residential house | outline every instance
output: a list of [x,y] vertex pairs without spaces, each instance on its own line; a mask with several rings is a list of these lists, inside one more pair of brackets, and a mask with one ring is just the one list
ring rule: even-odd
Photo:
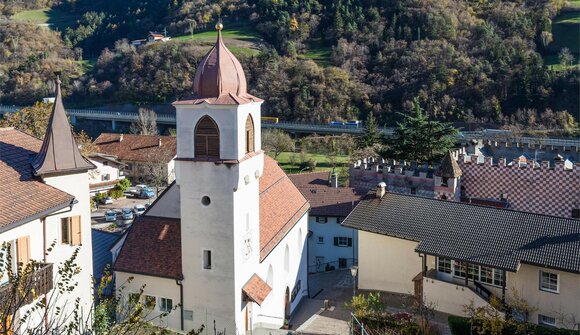
[[147,39],[143,39],[133,40],[129,43],[135,47],[151,43],[160,42],[165,42],[170,40],[172,38],[163,34],[155,32],[149,32]]
[[89,157],[90,162],[97,168],[89,171],[89,184],[91,197],[99,193],[105,193],[109,191],[123,179],[125,178],[124,171],[125,164],[119,161],[116,156],[113,156],[99,153],[95,153]]
[[309,201],[310,207],[308,226],[308,273],[327,271],[337,269],[346,269],[357,263],[358,253],[358,231],[341,226],[341,222],[346,218],[358,203],[362,196],[366,195],[366,191],[347,187],[339,187],[337,175],[329,172],[313,172],[289,175],[289,177],[305,198]]
[[514,210],[447,201],[387,192],[383,183],[375,191],[368,194],[345,220],[342,225],[359,230],[359,275],[358,284],[360,289],[387,291],[403,294],[414,294],[425,302],[433,304],[437,310],[450,314],[463,315],[465,306],[472,303],[477,307],[488,306],[492,295],[507,303],[512,302],[516,293],[535,309],[528,317],[530,322],[561,327],[574,327],[564,320],[580,319],[580,252],[580,220],[523,212]]
[[102,133],[94,142],[100,154],[105,155],[114,156],[120,162],[125,164],[124,173],[126,177],[131,179],[135,183],[148,183],[164,185],[170,184],[175,178],[175,164],[174,160],[177,150],[177,141],[176,137],[170,136],[146,135]]
[[[51,324],[52,329],[58,332],[58,326],[68,322],[65,317],[71,314],[75,305],[75,299],[79,298],[79,312],[86,316],[90,315],[93,305],[91,280],[92,272],[91,244],[91,228],[88,171],[95,167],[82,156],[76,143],[61,100],[60,81],[56,80],[56,96],[44,141],[12,128],[0,128],[0,178],[3,188],[0,198],[0,245],[7,247],[12,255],[13,270],[17,263],[27,264],[32,260],[39,262],[40,266],[34,269],[32,288],[24,291],[25,296],[13,297],[7,273],[0,273],[0,313],[7,313],[12,323],[8,325],[14,333],[23,333],[28,329],[42,329],[44,324]],[[63,280],[59,274],[59,265],[71,258],[78,249],[75,261],[81,271],[71,279],[78,284],[72,291],[60,293],[56,288],[58,282]],[[37,297],[41,299],[48,297],[47,313],[32,309]],[[19,322],[30,312],[25,323]],[[10,259],[5,255],[4,263]],[[56,314],[60,308],[61,315]]]
[[180,332],[197,329],[202,325],[225,334],[251,334],[258,328],[279,329],[288,320],[302,299],[308,295],[306,248],[308,203],[275,161],[264,154],[261,148],[260,108],[263,100],[248,94],[244,72],[239,62],[223,43],[220,24],[218,37],[214,46],[200,62],[196,71],[192,96],[176,101],[177,136],[176,181],[163,192],[142,216],[135,220],[125,237],[112,248],[115,259],[114,267],[116,283],[125,283],[130,276],[134,279],[125,285],[124,298],[144,287],[144,303],[151,309],[154,316],[180,306],[157,323]]

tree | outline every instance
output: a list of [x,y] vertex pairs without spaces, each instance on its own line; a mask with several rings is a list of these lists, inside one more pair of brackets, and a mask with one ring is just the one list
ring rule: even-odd
[[294,151],[295,147],[295,144],[289,134],[278,129],[274,129],[270,130],[262,131],[262,145],[265,150],[273,153],[275,160],[281,152],[286,151]]
[[81,154],[85,157],[89,157],[94,154],[98,152],[98,146],[94,144],[91,137],[83,130],[79,131],[81,132],[75,133],[75,138],[76,142],[79,147]]
[[[76,276],[80,273],[80,268],[76,261],[80,249],[76,248],[70,257],[59,264],[53,271],[58,274],[53,281],[53,289],[45,293],[39,291],[35,274],[47,265],[34,260],[24,264],[13,259],[10,245],[4,242],[0,248],[0,278],[7,277],[7,282],[3,285],[2,302],[0,306],[0,334],[5,335],[12,334],[12,329],[19,329],[18,333],[46,335],[51,334],[86,334],[93,333],[99,335],[144,334],[173,334],[169,330],[154,326],[152,322],[165,318],[181,306],[177,304],[171,311],[164,312],[156,316],[151,316],[151,310],[147,308],[143,293],[145,285],[137,292],[128,295],[127,286],[134,278],[130,277],[127,282],[117,285],[118,289],[113,295],[106,295],[107,288],[111,286],[113,277],[107,268],[94,294],[95,306],[90,311],[83,310],[78,298],[73,295],[78,284]],[[187,335],[199,335],[203,330],[203,326],[199,329],[190,331]],[[49,316],[48,323],[33,320],[43,320],[45,315]],[[48,249],[49,254],[56,244],[55,240]],[[68,304],[70,308],[62,308],[63,303]],[[65,295],[73,298],[64,301]]]
[[130,130],[131,134],[148,135],[158,135],[157,122],[156,123],[157,118],[156,114],[153,110],[144,108],[139,108],[139,114],[138,118],[131,123]]
[[403,117],[403,121],[398,123],[394,133],[393,138],[386,141],[389,146],[384,152],[388,156],[398,159],[414,160],[420,162],[432,162],[440,158],[449,150],[454,146],[458,131],[450,125],[437,121],[433,121],[428,118],[420,104],[418,97],[413,100],[413,109],[410,115],[401,114]]
[[574,57],[568,48],[567,49],[566,47],[561,49],[558,55],[559,61],[562,66],[566,69],[571,66],[574,62]]
[[382,136],[373,113],[372,112],[368,114],[364,127],[365,131],[363,135],[359,139],[359,148],[371,147],[378,143],[380,143]]
[[52,103],[37,102],[32,106],[23,108],[16,112],[6,114],[4,119],[0,120],[0,126],[5,127],[12,127],[40,139],[43,139],[47,128],[48,123],[52,110]]

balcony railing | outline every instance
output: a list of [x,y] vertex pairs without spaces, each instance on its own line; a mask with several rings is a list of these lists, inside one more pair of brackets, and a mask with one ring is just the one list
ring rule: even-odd
[[35,268],[33,272],[25,278],[21,278],[21,283],[17,286],[22,286],[16,289],[12,283],[7,283],[0,287],[0,306],[10,306],[10,312],[14,312],[17,309],[33,302],[37,298],[44,294],[48,293],[53,287],[53,264],[49,263],[44,263],[40,264],[34,265]]

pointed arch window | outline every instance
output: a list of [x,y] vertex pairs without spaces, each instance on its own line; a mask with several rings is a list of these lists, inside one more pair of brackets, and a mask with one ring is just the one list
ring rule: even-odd
[[245,126],[245,131],[246,149],[246,153],[254,152],[255,148],[254,143],[255,143],[254,128],[254,124],[253,119],[251,115],[248,115]]
[[219,158],[220,148],[220,143],[219,128],[213,119],[206,115],[199,120],[195,128],[195,158]]

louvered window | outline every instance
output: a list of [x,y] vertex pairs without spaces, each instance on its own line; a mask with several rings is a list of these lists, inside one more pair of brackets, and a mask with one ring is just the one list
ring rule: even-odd
[[219,153],[220,149],[219,144],[219,130],[217,125],[213,119],[208,116],[203,116],[199,121],[195,129],[195,158],[219,158]]
[[253,120],[251,115],[248,115],[245,126],[246,149],[246,153],[252,152],[255,150],[254,145],[254,125]]

